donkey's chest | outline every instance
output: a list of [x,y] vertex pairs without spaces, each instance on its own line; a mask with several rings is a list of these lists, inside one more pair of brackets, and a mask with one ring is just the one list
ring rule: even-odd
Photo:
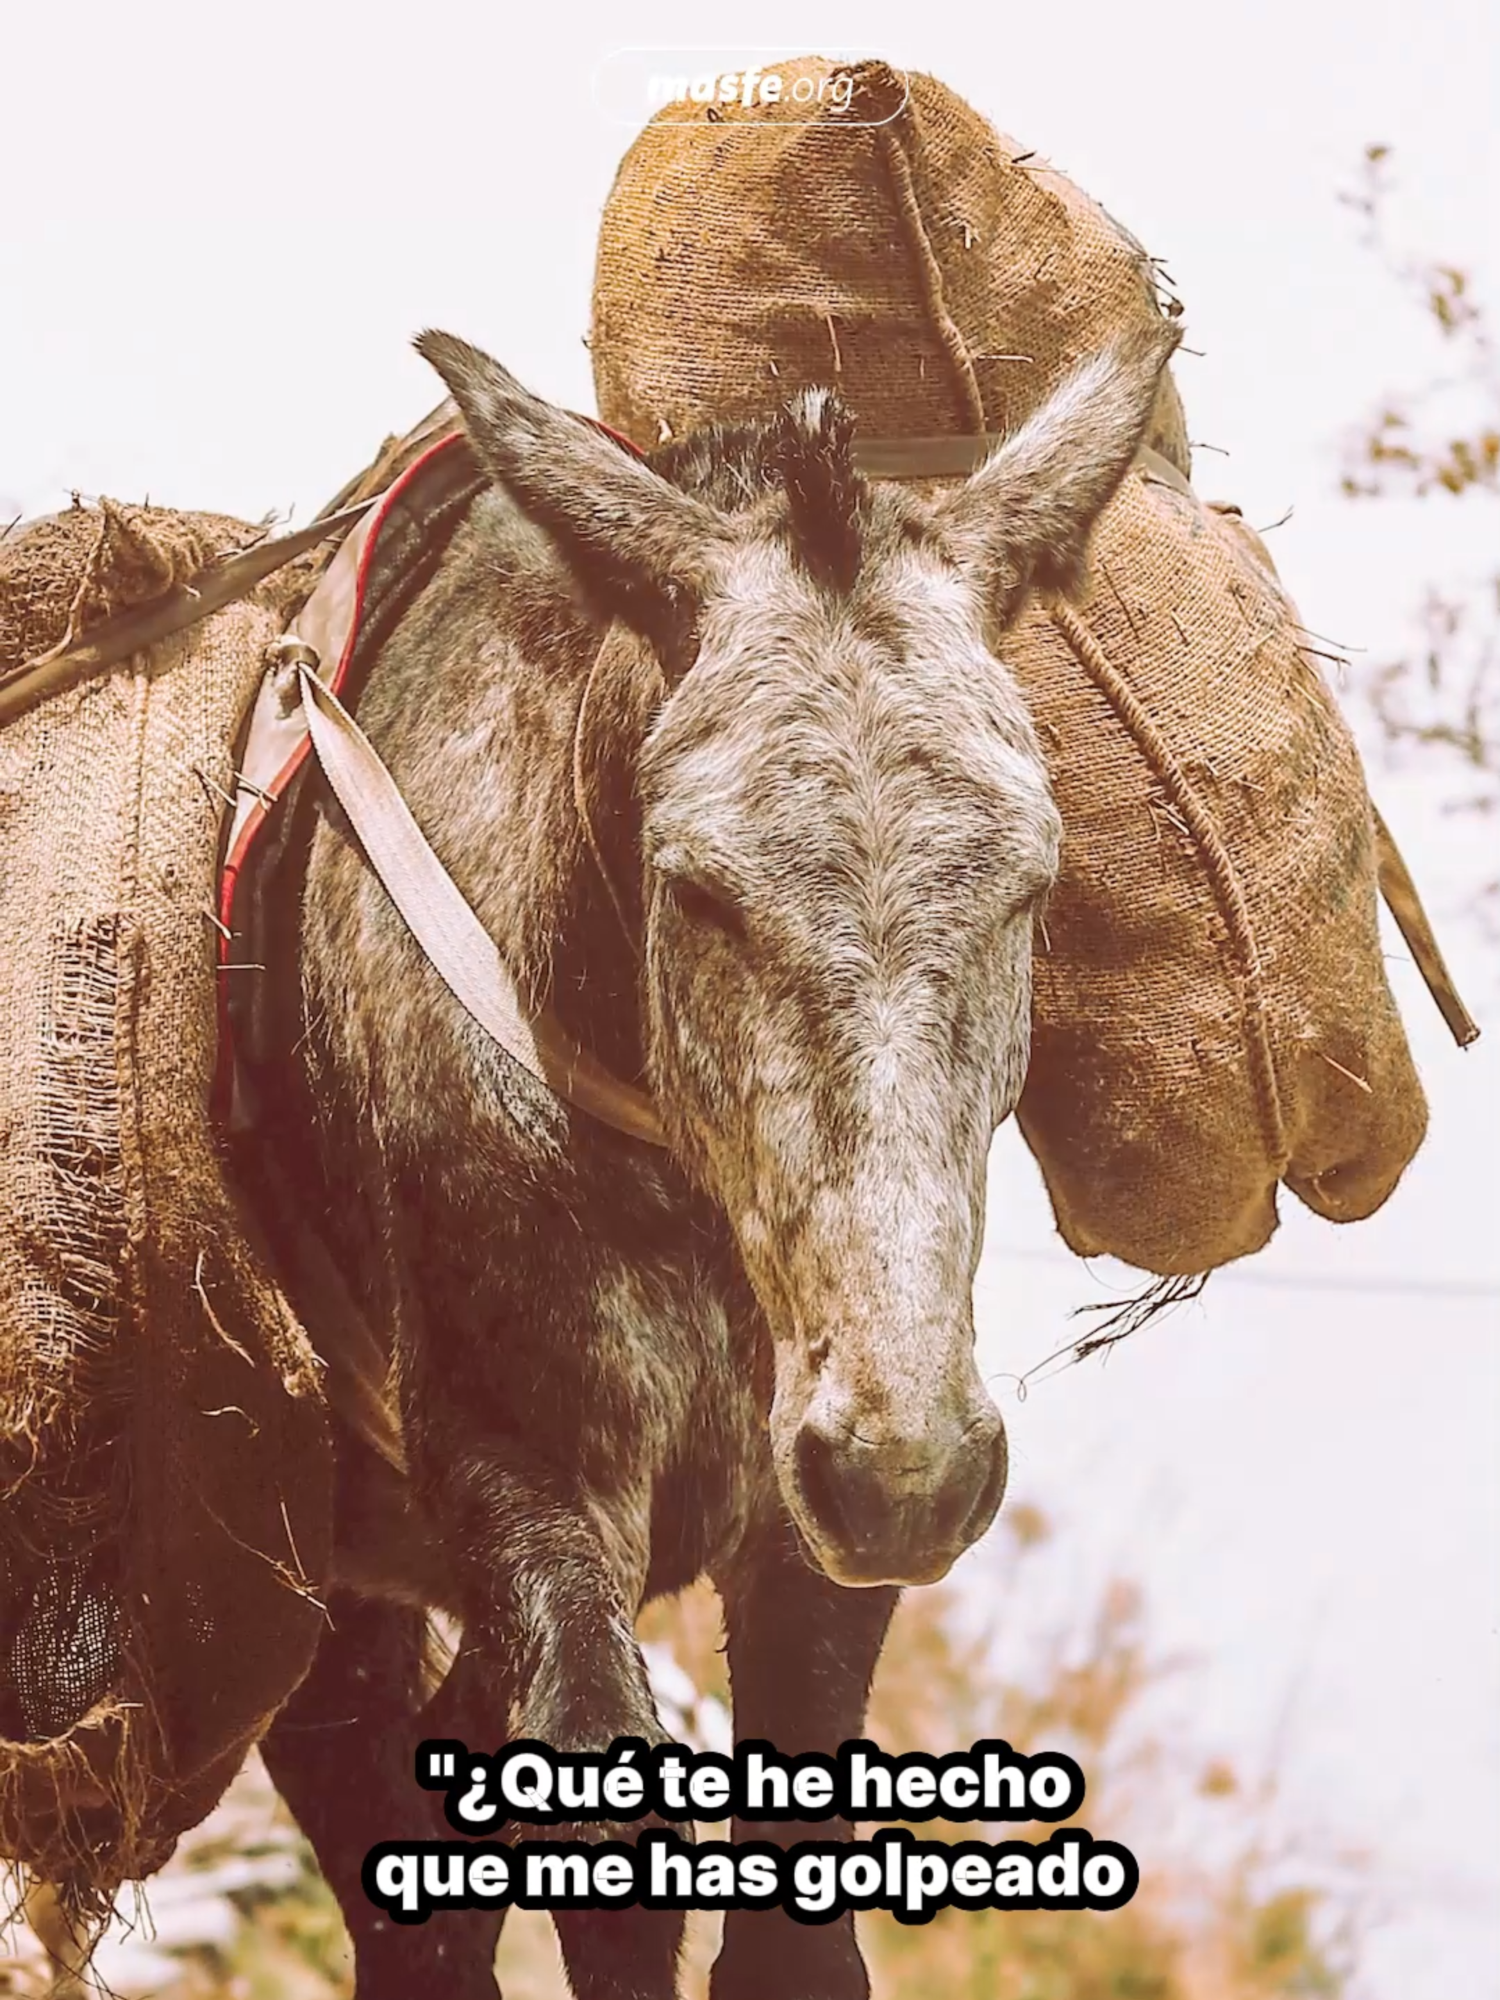
[[[580,1452],[579,1466],[592,1481],[628,1481],[643,1498],[649,1486],[649,1596],[682,1588],[701,1572],[733,1558],[776,1502],[768,1430],[772,1375],[769,1339],[745,1299],[702,1281],[674,1283],[638,1269],[617,1272],[595,1295],[594,1321],[602,1366],[617,1380],[634,1386],[637,1455],[631,1468],[626,1454],[614,1466]],[[603,1453],[618,1449],[621,1440],[602,1434],[594,1441]]]
[[[769,1356],[759,1354],[764,1337],[741,1301],[702,1272],[675,1259],[603,1260],[573,1300],[559,1302],[559,1332],[573,1355],[573,1463],[594,1492],[621,1483],[688,1484],[702,1506],[710,1508],[741,1481],[745,1467],[764,1454],[770,1389]],[[532,1384],[535,1414],[544,1420],[559,1382],[552,1366],[553,1355],[540,1355]]]
[[[471,1445],[492,1461],[513,1451],[529,1477],[544,1463],[547,1488],[593,1524],[620,1575],[634,1578],[643,1600],[684,1587],[700,1574],[731,1563],[777,1505],[767,1432],[771,1358],[757,1354],[757,1330],[734,1293],[674,1265],[577,1260],[572,1281],[520,1301],[490,1298],[499,1317],[446,1316],[442,1335],[406,1379],[409,1454],[418,1489],[433,1484],[419,1462],[424,1452]],[[443,1537],[422,1510],[411,1483],[387,1476],[368,1451],[349,1450],[341,1479],[340,1578],[372,1594],[457,1609],[450,1576],[439,1557]],[[433,1338],[440,1302],[429,1292],[426,1330]]]
[[489,1255],[485,1273],[461,1270],[453,1257],[413,1274],[424,1298],[422,1343],[440,1366],[422,1372],[452,1421],[491,1440],[513,1437],[546,1461],[561,1486],[580,1489],[593,1504],[628,1503],[637,1510],[653,1491],[663,1506],[700,1513],[709,1539],[718,1542],[741,1512],[742,1491],[768,1457],[767,1420],[772,1385],[769,1341],[742,1281],[704,1255],[690,1233],[658,1229],[632,1252],[585,1229],[566,1242],[553,1235],[547,1256],[528,1255],[517,1237],[511,1255]]

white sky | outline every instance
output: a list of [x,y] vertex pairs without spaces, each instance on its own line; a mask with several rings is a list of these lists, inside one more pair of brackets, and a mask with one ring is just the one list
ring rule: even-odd
[[[235,511],[312,510],[440,393],[407,342],[422,325],[444,325],[489,347],[544,394],[592,408],[584,346],[594,228],[624,136],[592,107],[593,65],[623,43],[693,49],[738,35],[761,47],[873,53],[934,72],[1073,175],[1170,263],[1200,358],[1178,364],[1193,435],[1229,452],[1199,457],[1199,487],[1265,524],[1295,506],[1273,549],[1309,626],[1377,654],[1394,647],[1426,581],[1475,573],[1494,552],[1474,507],[1351,508],[1333,492],[1337,437],[1386,392],[1425,381],[1442,357],[1356,241],[1352,217],[1334,200],[1370,139],[1394,145],[1402,240],[1495,276],[1493,220],[1500,191],[1500,15],[1487,0],[1263,0],[1259,7],[1062,0],[1027,11],[863,3],[844,13],[777,6],[717,15],[654,1],[596,9],[259,3],[252,9],[78,0],[69,8],[12,7],[4,28],[0,225],[0,518],[62,505],[69,489]],[[1388,1289],[1458,1281],[1500,1287],[1494,1134],[1500,1105],[1500,960],[1451,922],[1446,937],[1491,1038],[1460,1058],[1405,963],[1394,966],[1434,1111],[1433,1134],[1403,1189],[1375,1221],[1341,1233],[1298,1212],[1244,1276],[1116,1355],[1004,1400],[1014,1446],[1014,1489],[1060,1519],[1052,1603],[1014,1606],[1017,1639],[1114,1568],[1145,1584],[1161,1644],[1193,1649],[1192,1734],[1249,1766],[1273,1756],[1304,1844],[1369,1846],[1388,1921],[1374,1938],[1361,1991],[1371,2000],[1478,2000],[1500,1992],[1500,1397],[1495,1300]],[[1099,1281],[1061,1253],[1025,1154],[1001,1137],[979,1310],[986,1367],[1018,1373],[1052,1350]],[[1483,824],[1441,814],[1431,785],[1377,774],[1377,789],[1437,910],[1451,906],[1483,863]]]

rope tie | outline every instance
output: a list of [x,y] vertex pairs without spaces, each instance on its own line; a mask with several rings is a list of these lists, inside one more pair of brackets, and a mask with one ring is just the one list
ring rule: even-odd
[[878,127],[878,142],[930,321],[952,366],[961,422],[966,430],[983,434],[988,428],[982,394],[965,337],[949,311],[946,300],[943,277],[926,228],[915,188],[908,149],[892,125],[897,122],[909,129],[915,121],[909,102],[897,121]]
[[1245,1038],[1253,1087],[1265,1146],[1279,1179],[1291,1157],[1267,1024],[1262,970],[1252,921],[1236,869],[1213,817],[1126,676],[1113,665],[1093,632],[1073,606],[1057,601],[1047,606],[1052,623],[1085,673],[1118,717],[1189,831],[1228,935],[1240,975]]

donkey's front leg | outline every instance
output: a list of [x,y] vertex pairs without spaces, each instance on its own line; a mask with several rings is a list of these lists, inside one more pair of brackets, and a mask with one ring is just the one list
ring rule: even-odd
[[661,1731],[633,1622],[646,1560],[612,1524],[612,1517],[633,1515],[632,1496],[616,1491],[601,1501],[542,1457],[509,1440],[475,1446],[455,1455],[426,1482],[457,1575],[464,1629],[463,1650],[438,1701],[464,1711],[473,1727],[486,1724],[496,1745],[505,1740],[514,1703],[517,1733],[561,1750],[603,1750],[619,1734],[659,1738]]
[[[788,1524],[781,1523],[747,1545],[733,1571],[717,1580],[725,1609],[736,1740],[765,1739],[786,1755],[811,1750],[830,1752],[862,1732],[870,1684],[899,1592],[893,1588],[847,1589],[811,1569]],[[866,2000],[871,1988],[848,1913],[830,1924],[804,1925],[779,1912],[730,1911],[712,1976],[710,2000]],[[770,1840],[784,1847],[809,1838],[849,1838],[846,1821],[734,1823],[734,1838]]]
[[[640,1593],[639,1566],[624,1537],[607,1533],[619,1495],[605,1509],[565,1483],[555,1469],[516,1450],[471,1452],[445,1469],[435,1499],[459,1573],[465,1628],[461,1653],[427,1717],[427,1734],[457,1734],[477,1747],[496,1748],[513,1733],[565,1751],[604,1751],[621,1735],[659,1740],[663,1734],[634,1630],[634,1609]],[[683,1925],[681,1912],[632,1909],[553,1913],[571,1985],[578,2000],[674,2000]],[[554,1831],[590,1837],[633,1836],[637,1827],[582,1826]],[[537,1837],[522,1823],[512,1837]]]
[[427,1840],[442,1831],[413,1782],[413,1762],[422,1727],[426,1616],[403,1607],[336,1594],[329,1601],[330,1628],[322,1639],[312,1669],[278,1716],[260,1747],[267,1770],[311,1845],[344,1914],[355,1956],[355,2000],[500,2000],[493,1972],[502,1914],[478,1911],[445,1911],[419,1926],[396,1923],[369,1901],[362,1886],[362,1860],[375,1841],[408,1836]]

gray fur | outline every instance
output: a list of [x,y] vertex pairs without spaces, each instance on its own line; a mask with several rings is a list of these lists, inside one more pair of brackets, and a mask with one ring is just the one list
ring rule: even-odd
[[[508,1727],[571,1749],[658,1730],[632,1628],[640,1604],[707,1571],[725,1599],[738,1728],[800,1749],[855,1733],[896,1584],[938,1577],[991,1519],[1005,1481],[1004,1432],[974,1368],[971,1308],[990,1137],[1015,1104],[1027,1068],[1032,919],[1056,872],[1061,828],[1025,704],[991,647],[1031,584],[1077,577],[1090,525],[1132,458],[1168,346],[1123,350],[1074,383],[956,497],[934,506],[856,478],[838,405],[815,396],[765,424],[699,438],[644,467],[458,341],[432,334],[421,342],[461,404],[479,460],[496,478],[375,663],[359,714],[431,841],[531,994],[623,1077],[652,1089],[673,1144],[667,1155],[619,1137],[554,1099],[485,1040],[422,956],[335,816],[314,834],[301,919],[303,1057],[322,1122],[321,1165],[299,1165],[373,1317],[392,1331],[415,1492],[444,1545],[465,1647],[439,1702],[453,1733],[496,1741]],[[851,1936],[730,1921],[714,1999],[771,1990],[841,1999],[867,1990]],[[588,754],[593,853],[573,789],[583,687],[611,615],[651,640],[643,701],[616,701]],[[559,1922],[579,1994],[669,1994],[676,1932],[639,1912],[606,1977],[582,1920]],[[783,1648],[775,1673],[762,1657],[772,1627]]]

